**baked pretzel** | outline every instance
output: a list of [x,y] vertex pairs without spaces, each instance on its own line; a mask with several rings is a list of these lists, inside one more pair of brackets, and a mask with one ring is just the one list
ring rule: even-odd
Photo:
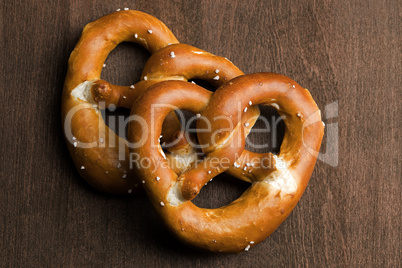
[[[183,44],[179,44],[176,38],[162,22],[150,15],[137,11],[119,11],[103,17],[87,25],[84,29],[82,35],[70,57],[68,70],[63,92],[62,103],[62,116],[67,142],[75,164],[81,175],[89,184],[101,191],[123,194],[130,193],[138,187],[138,181],[133,179],[130,173],[128,159],[128,145],[126,140],[118,136],[105,125],[99,108],[104,108],[113,105],[120,107],[131,108],[136,99],[140,96],[152,85],[165,80],[177,80],[204,79],[217,86],[221,85],[226,81],[243,74],[235,65],[225,58],[216,56],[191,46]],[[102,68],[107,56],[122,41],[139,43],[153,53],[144,68],[141,81],[134,85],[128,86],[120,86],[111,84],[104,80],[100,79]],[[180,137],[168,149],[171,153],[167,156],[176,167],[176,172],[181,173],[193,165],[196,160],[194,151],[182,134],[180,122],[172,111],[165,120],[161,141],[171,144],[178,135]],[[176,161],[179,154],[192,159],[184,165]],[[254,109],[255,113],[259,113],[258,109]]]
[[[170,230],[184,242],[195,247],[216,252],[238,252],[249,249],[269,236],[284,220],[290,213],[297,203],[305,189],[314,167],[318,155],[310,153],[319,151],[323,133],[323,126],[318,108],[309,92],[291,79],[281,75],[269,73],[259,73],[238,77],[220,87],[214,94],[196,85],[178,81],[167,81],[153,85],[133,106],[131,113],[153,123],[148,128],[144,128],[139,121],[130,122],[128,136],[129,141],[138,142],[143,136],[149,137],[142,146],[132,148],[130,153],[135,153],[150,163],[149,168],[139,168],[135,171],[144,181],[144,187],[150,198],[152,203]],[[258,104],[274,106],[284,118],[286,130],[279,155],[272,157],[274,166],[268,169],[245,165],[249,170],[243,170],[245,174],[250,170],[253,175],[248,178],[252,183],[249,189],[239,198],[228,205],[215,209],[205,209],[195,206],[190,200],[197,194],[204,184],[215,176],[229,168],[229,166],[222,165],[224,157],[229,159],[228,164],[238,166],[232,154],[242,153],[248,124],[242,119],[248,110]],[[198,139],[206,155],[203,163],[179,176],[166,165],[160,145],[156,147],[164,118],[172,111],[171,107],[163,106],[152,116],[149,110],[151,104],[167,104],[202,115],[197,122],[197,129],[204,129],[209,121],[209,132],[198,132]],[[219,166],[214,168],[210,161],[214,155],[218,160]],[[214,120],[217,118],[226,118],[226,120]],[[264,161],[261,154],[259,160]]]

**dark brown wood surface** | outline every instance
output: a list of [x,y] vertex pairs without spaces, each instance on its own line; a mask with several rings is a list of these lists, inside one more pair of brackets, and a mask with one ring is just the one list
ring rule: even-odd
[[[400,160],[401,40],[401,1],[240,1],[236,0],[196,1],[100,1],[68,0],[46,1],[3,0],[0,5],[2,44],[0,82],[1,129],[0,184],[0,267],[131,267],[135,266],[186,267],[278,267],[328,267],[401,267],[401,170]],[[60,115],[61,94],[69,56],[85,24],[123,7],[144,11],[157,17],[167,24],[180,41],[230,59],[246,73],[265,71],[280,73],[291,77],[310,91],[321,109],[334,102],[339,104],[338,116],[325,121],[328,127],[338,126],[338,164],[334,166],[319,160],[308,187],[299,203],[286,221],[268,238],[249,252],[225,255],[202,253],[185,247],[166,231],[144,194],[128,197],[106,195],[93,190],[80,177],[74,167],[63,137]],[[142,67],[150,54],[138,46],[122,44],[108,58],[104,76],[108,81],[120,84],[129,84],[138,80]],[[225,204],[235,199],[245,188],[244,184],[216,180],[205,188],[197,202],[207,208]],[[337,149],[326,146],[327,138],[322,148]]]

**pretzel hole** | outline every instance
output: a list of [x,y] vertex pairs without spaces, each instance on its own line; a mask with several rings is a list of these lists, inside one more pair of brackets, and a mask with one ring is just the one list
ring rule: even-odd
[[[144,66],[150,56],[150,53],[140,45],[135,43],[123,42],[118,45],[115,49],[110,52],[105,62],[106,66],[102,69],[102,78],[112,84],[129,86],[136,83],[140,80],[141,74]],[[130,115],[130,110],[125,108],[118,107],[116,108],[102,110],[102,116],[107,126],[114,132],[122,138],[127,139],[128,126],[123,123]]]
[[196,146],[199,144],[196,132],[196,125],[197,119],[195,114],[189,111],[185,110],[177,109],[179,110],[175,110],[175,114],[176,114],[181,123],[181,130],[186,132],[190,134],[192,137]]
[[283,119],[279,114],[275,108],[268,106],[263,105],[259,105],[260,111],[261,112],[255,124],[251,130],[246,140],[246,144],[245,148],[251,152],[260,153],[266,153],[270,152],[274,154],[278,154],[282,143],[285,131],[285,125]]
[[210,209],[219,208],[229,204],[240,197],[243,193],[251,184],[234,178],[228,174],[222,173],[217,176],[211,181],[204,185],[200,192],[192,201],[195,205],[201,208],[205,208]]
[[189,82],[193,82],[198,85],[210,91],[215,92],[217,88],[217,87],[214,86],[208,82],[204,80],[200,79],[192,79],[190,80],[189,81]]
[[150,53],[144,48],[140,45],[133,43],[123,42],[116,47],[108,56],[105,62],[106,66],[102,69],[102,78],[110,83],[118,85],[123,85],[128,86],[137,83],[140,79],[141,74],[146,62],[150,56]]

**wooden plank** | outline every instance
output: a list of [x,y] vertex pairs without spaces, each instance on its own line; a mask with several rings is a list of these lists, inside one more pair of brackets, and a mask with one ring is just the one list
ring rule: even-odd
[[[401,30],[399,1],[240,1],[236,0],[170,1],[134,1],[125,5],[106,1],[61,0],[55,1],[5,1],[0,5],[1,17],[0,31],[2,38],[0,104],[4,111],[1,118],[0,191],[0,266],[8,267],[67,266],[163,266],[170,267],[207,266],[240,267],[294,266],[313,267],[339,266],[400,267],[401,231],[400,140]],[[330,103],[338,103],[338,116],[326,120],[327,130],[337,123],[339,130],[338,164],[334,167],[319,160],[306,191],[295,210],[273,235],[247,253],[232,255],[218,255],[198,252],[183,245],[166,231],[144,194],[133,197],[117,197],[96,192],[83,181],[75,170],[64,142],[60,117],[61,92],[67,67],[67,60],[85,24],[123,7],[144,11],[164,21],[180,41],[228,58],[246,73],[266,71],[277,72],[291,77],[309,90],[326,116],[325,109]],[[137,80],[149,54],[138,46],[122,44],[108,56],[104,77],[115,84],[131,84]],[[210,207],[227,203],[236,198],[245,188],[243,184],[224,179],[209,184],[198,199],[198,204]],[[263,142],[270,138],[256,135],[254,141]],[[324,141],[323,153],[328,144]]]

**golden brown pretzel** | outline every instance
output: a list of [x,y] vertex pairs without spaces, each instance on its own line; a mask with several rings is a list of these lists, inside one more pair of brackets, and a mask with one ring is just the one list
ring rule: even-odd
[[[73,157],[75,164],[81,175],[93,186],[99,190],[114,193],[129,193],[138,186],[138,182],[131,179],[127,154],[127,141],[119,137],[104,124],[99,108],[105,108],[112,104],[118,107],[131,108],[134,101],[146,91],[149,86],[164,80],[177,80],[204,79],[218,86],[235,77],[244,74],[226,58],[216,56],[191,46],[178,43],[177,39],[163,23],[150,15],[137,11],[119,11],[101,18],[89,24],[85,27],[81,37],[70,57],[68,71],[64,87],[62,105],[62,117],[70,153]],[[102,67],[107,56],[117,45],[124,41],[139,43],[153,53],[145,66],[140,82],[131,86],[123,86],[113,85],[100,78]],[[190,167],[176,161],[179,154],[191,158],[195,161],[194,156],[195,152],[183,137],[179,135],[180,139],[169,148],[170,154],[166,156],[176,165],[176,172],[180,173]],[[180,131],[181,124],[173,112],[165,119],[161,142],[171,143]],[[255,114],[259,113],[258,109],[254,109]],[[187,152],[183,153],[183,148],[187,148]]]
[[[131,148],[131,152],[152,163],[149,168],[138,168],[137,173],[145,182],[144,186],[154,206],[172,232],[186,243],[199,248],[216,252],[237,252],[250,249],[271,234],[290,213],[302,195],[313,170],[323,134],[323,126],[318,108],[308,91],[289,78],[281,75],[269,73],[259,73],[238,77],[220,87],[212,96],[210,92],[195,85],[178,81],[169,81],[160,83],[154,86],[136,102],[131,113],[143,118],[148,122],[152,122],[152,126],[145,127],[138,121],[131,122],[129,126],[129,140],[136,143],[144,136],[149,137],[142,146]],[[201,144],[207,145],[205,151],[208,158],[216,149],[222,152],[216,156],[221,164],[225,152],[230,160],[228,164],[233,165],[231,153],[243,150],[244,142],[235,139],[244,140],[242,116],[238,114],[257,104],[273,105],[284,118],[286,130],[279,155],[274,157],[273,170],[256,173],[252,186],[242,196],[227,206],[215,209],[205,209],[197,207],[183,196],[190,187],[186,187],[186,183],[197,187],[229,167],[221,165],[213,171],[211,165],[201,167],[198,176],[186,176],[191,170],[179,176],[165,165],[160,146],[156,146],[164,118],[170,113],[172,108],[166,107],[160,108],[153,118],[149,112],[149,105],[167,103],[182,109],[201,114],[206,120],[197,121],[197,128],[202,128],[209,120],[211,132],[197,134]],[[214,137],[219,145],[227,145],[229,140],[234,140],[231,146],[215,147],[212,134],[221,134]],[[224,115],[228,120],[213,120]],[[238,130],[238,136],[232,134]]]

